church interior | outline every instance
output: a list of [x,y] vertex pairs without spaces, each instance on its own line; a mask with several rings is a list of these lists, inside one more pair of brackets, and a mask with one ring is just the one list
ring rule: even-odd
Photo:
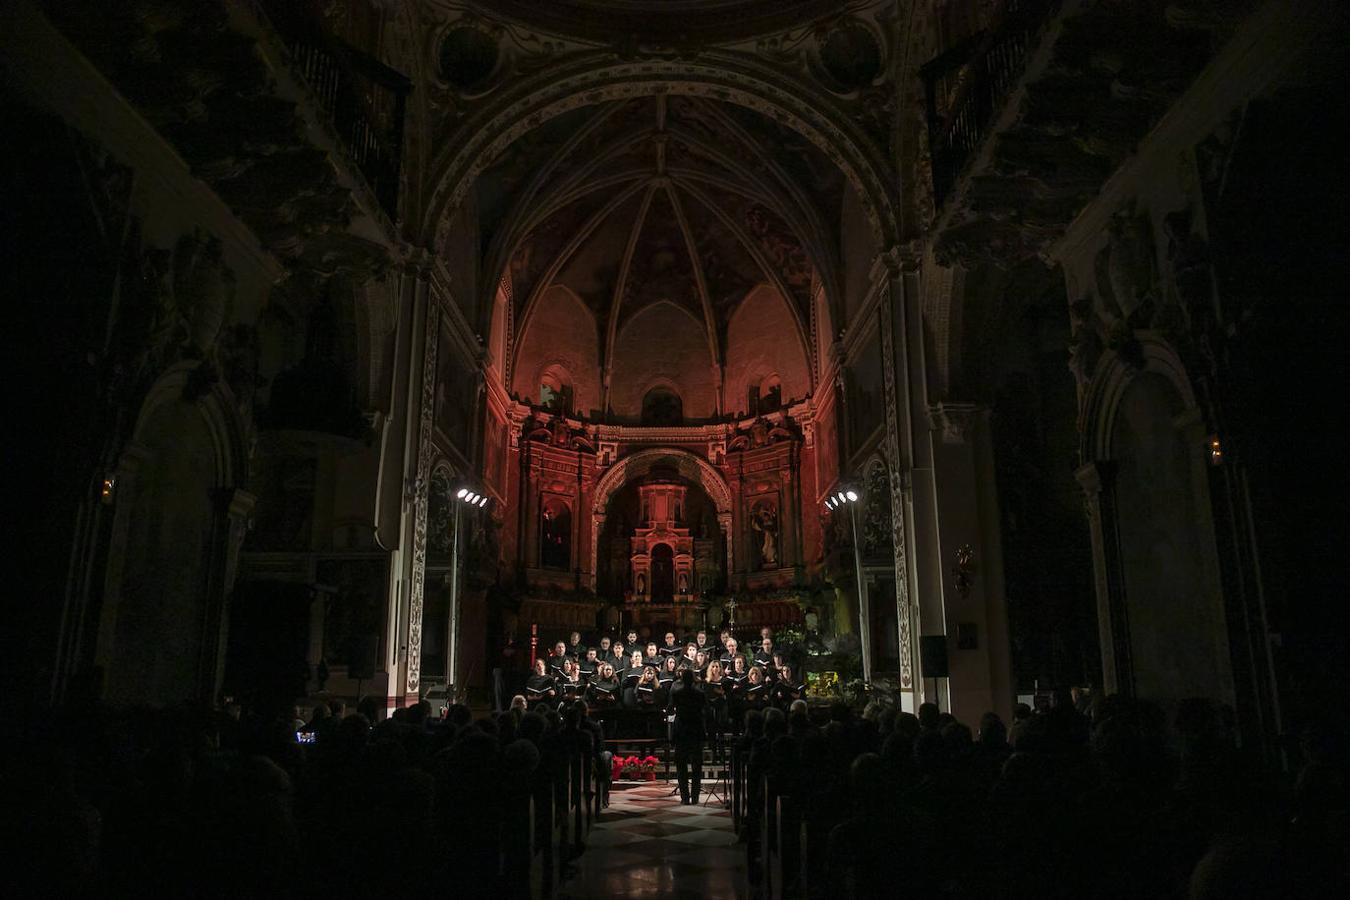
[[587,897],[1341,896],[1350,882],[1345,561],[1350,500],[1337,431],[1349,377],[1350,196],[1344,170],[1350,9],[1333,0],[12,0],[0,5],[1,217],[8,356],[20,405],[6,453],[15,480],[5,650],[7,835],[35,861],[13,896],[428,894]]

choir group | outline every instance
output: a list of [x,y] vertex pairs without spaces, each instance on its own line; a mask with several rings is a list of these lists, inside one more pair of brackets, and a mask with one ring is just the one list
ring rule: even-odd
[[635,630],[629,630],[624,639],[603,636],[596,647],[584,645],[579,632],[572,631],[569,642],[559,641],[549,656],[537,660],[524,688],[529,707],[584,698],[596,712],[611,708],[669,710],[672,691],[686,669],[694,672],[695,683],[713,705],[733,714],[773,706],[784,708],[805,696],[805,686],[774,645],[770,629],[763,628],[757,649],[744,651],[729,631],[723,629],[716,643],[709,643],[705,630],[680,643],[673,632],[666,632],[662,645],[652,642],[641,644]]

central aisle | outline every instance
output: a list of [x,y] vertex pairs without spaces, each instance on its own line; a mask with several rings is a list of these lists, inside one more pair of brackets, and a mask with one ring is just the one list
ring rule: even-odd
[[682,806],[677,795],[671,796],[674,783],[659,782],[638,786],[614,785],[609,808],[602,811],[586,839],[586,851],[575,861],[576,873],[562,885],[561,898],[678,898],[692,900],[748,896],[744,847],[736,842],[729,811],[715,799],[707,806]]

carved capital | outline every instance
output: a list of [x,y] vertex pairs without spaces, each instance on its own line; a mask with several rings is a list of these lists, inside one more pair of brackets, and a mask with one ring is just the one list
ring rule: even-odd
[[1086,463],[1075,471],[1075,476],[1089,500],[1096,500],[1103,490],[1110,487],[1113,482],[1116,470],[1116,464],[1109,460],[1098,460]]
[[969,442],[973,428],[984,411],[984,407],[970,403],[941,403],[931,406],[929,410],[933,429],[941,432],[942,441],[946,444],[964,444]]

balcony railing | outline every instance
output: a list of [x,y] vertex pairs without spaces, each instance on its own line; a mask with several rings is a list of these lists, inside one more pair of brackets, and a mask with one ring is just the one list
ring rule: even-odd
[[1002,103],[1023,72],[1037,33],[1059,6],[1059,0],[1007,0],[1002,18],[994,28],[973,34],[926,64],[919,72],[925,83],[928,127],[935,205],[940,209],[951,194],[963,170],[985,140]]
[[258,4],[286,46],[296,71],[305,81],[336,134],[390,220],[397,218],[399,185],[406,104],[412,85],[405,76],[322,30],[305,11],[304,5],[284,0],[263,0]]

